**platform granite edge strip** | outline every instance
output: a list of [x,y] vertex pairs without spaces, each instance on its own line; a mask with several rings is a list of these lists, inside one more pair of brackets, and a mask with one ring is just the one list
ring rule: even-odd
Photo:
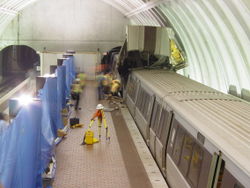
[[127,108],[121,108],[121,112],[123,116],[129,131],[131,135],[133,141],[136,147],[138,153],[142,162],[146,172],[151,183],[153,188],[168,188],[168,186],[158,167],[149,150],[138,129],[134,121]]

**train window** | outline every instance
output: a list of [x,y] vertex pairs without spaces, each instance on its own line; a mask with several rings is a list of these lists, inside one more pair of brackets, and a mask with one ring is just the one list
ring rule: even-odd
[[136,94],[136,88],[137,84],[136,81],[132,78],[131,78],[128,84],[127,88],[127,92],[131,99],[135,102]]
[[172,156],[174,144],[176,136],[176,134],[178,129],[178,125],[176,120],[175,119],[172,123],[172,127],[170,135],[170,139],[167,151],[170,156]]
[[158,105],[159,105],[157,101],[155,101],[152,112],[152,116],[150,126],[153,130],[153,128],[155,124],[155,120],[157,112],[157,109]]
[[154,131],[156,134],[156,129],[158,125],[159,121],[160,112],[161,108],[160,104],[156,101],[154,105],[152,118],[151,123],[151,127]]
[[173,152],[172,157],[176,165],[178,165],[181,153],[182,145],[183,145],[183,141],[185,133],[185,130],[179,125],[178,124],[178,129],[176,134],[176,138],[175,140]]
[[142,90],[142,102],[140,108],[140,110],[143,116],[144,116],[145,107],[147,102],[148,102],[146,99],[146,94],[144,90]]
[[137,98],[136,104],[137,108],[139,108],[140,109],[142,101],[142,97],[143,99],[142,94],[142,90],[140,87],[138,94],[138,100]]
[[138,97],[139,100],[138,109],[142,112],[143,107],[145,100],[144,101],[145,97],[145,93],[143,89],[141,87],[140,90],[140,95],[138,95],[139,99]]
[[[218,178],[218,179],[217,187],[220,187],[218,186],[219,184],[221,188],[246,188],[234,177],[235,176],[230,173],[232,172],[230,172],[225,168],[224,167],[224,172],[222,178]],[[221,183],[219,183],[219,179],[222,179]]]
[[193,150],[191,161],[188,173],[188,178],[191,182],[193,186],[193,187],[197,187],[199,180],[199,176],[201,172],[201,171],[203,156],[204,153],[202,148],[197,144],[195,144]]
[[142,88],[140,88],[138,94],[138,98],[136,104],[137,107],[140,111],[143,116],[146,120],[148,119],[147,114],[150,102],[150,95]]
[[147,105],[149,102],[147,98],[147,92],[146,94],[145,90],[143,90],[143,102],[141,108],[141,110],[139,111],[141,111],[143,116],[146,118],[145,116],[147,109]]
[[159,127],[160,127],[159,131],[158,135],[159,133],[159,137],[163,145],[164,144],[166,143],[169,132],[169,129],[170,127],[168,123],[169,113],[166,109],[163,109],[161,115],[160,123]]
[[166,116],[164,112],[165,111],[163,108],[161,115],[160,116],[159,123],[156,129],[156,134],[159,139],[160,137],[160,135],[164,124],[165,118]]
[[143,115],[145,119],[148,119],[147,114],[150,102],[150,95],[149,94],[145,92],[145,96],[144,103],[145,101],[143,108]]
[[182,149],[180,161],[179,166],[179,168],[183,175],[186,176],[187,174],[188,169],[192,156],[193,147],[195,142],[193,138],[190,134],[186,132],[185,136],[184,137],[184,141]]
[[137,107],[140,108],[142,101],[142,97],[143,99],[142,94],[142,89],[140,88],[138,93],[137,102]]

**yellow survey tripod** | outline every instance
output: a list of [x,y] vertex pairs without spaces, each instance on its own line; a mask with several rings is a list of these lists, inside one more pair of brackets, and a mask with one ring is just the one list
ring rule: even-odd
[[91,121],[90,125],[89,123],[89,127],[90,129],[96,117],[98,118],[98,128],[99,140],[101,137],[101,128],[103,122],[104,127],[106,130],[106,139],[109,140],[110,140],[110,136],[108,127],[106,122],[106,118],[104,112],[104,106],[102,104],[98,104],[96,107],[96,111],[93,115]]

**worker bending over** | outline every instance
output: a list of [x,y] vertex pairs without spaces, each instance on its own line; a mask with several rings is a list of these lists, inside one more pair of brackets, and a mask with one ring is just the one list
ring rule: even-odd
[[96,112],[94,113],[92,118],[91,119],[92,124],[91,122],[89,126],[90,129],[92,125],[94,120],[95,120],[96,116],[98,119],[98,128],[99,140],[101,137],[101,131],[102,121],[104,126],[104,127],[106,130],[106,139],[110,139],[110,137],[108,127],[106,121],[105,115],[103,110],[104,108],[105,107],[101,104],[98,104],[96,107]]
[[82,89],[83,89],[86,83],[86,74],[83,72],[79,73],[77,76],[77,78],[80,79],[80,85]]
[[121,83],[120,82],[118,79],[114,79],[113,81],[112,79],[111,87],[111,91],[110,89],[112,96],[119,96],[118,93],[120,90]]
[[76,101],[75,106],[75,110],[78,110],[79,101],[80,99],[80,95],[82,91],[82,89],[80,83],[80,79],[76,79],[72,85],[72,88],[71,93],[72,99]]

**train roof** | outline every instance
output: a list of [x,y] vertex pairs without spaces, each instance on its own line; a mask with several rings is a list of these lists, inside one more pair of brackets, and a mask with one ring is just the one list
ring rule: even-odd
[[170,106],[174,110],[190,124],[200,132],[224,154],[249,176],[250,176],[250,165],[249,161],[250,157],[250,104],[236,97],[225,94],[195,81],[173,72],[162,70],[140,70],[136,71],[133,71],[133,75],[140,79],[142,83],[153,91],[157,95],[163,98]]

